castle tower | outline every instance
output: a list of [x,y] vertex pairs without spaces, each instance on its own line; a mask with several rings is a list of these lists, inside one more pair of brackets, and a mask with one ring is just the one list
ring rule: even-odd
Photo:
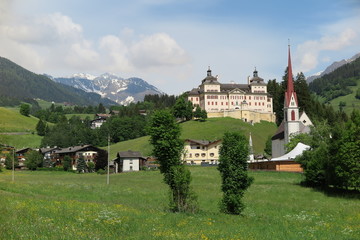
[[291,136],[299,133],[300,131],[299,113],[299,109],[297,97],[296,93],[294,89],[291,60],[290,49],[290,44],[288,47],[288,72],[287,87],[287,91],[285,92],[284,111],[284,123],[285,121],[284,130],[285,144],[287,144],[290,140]]

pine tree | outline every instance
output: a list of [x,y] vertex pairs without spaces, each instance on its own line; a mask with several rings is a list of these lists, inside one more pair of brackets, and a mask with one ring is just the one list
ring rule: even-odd
[[47,126],[47,124],[41,119],[40,118],[36,126],[36,130],[38,135],[40,136],[44,136],[46,132]]
[[86,163],[83,157],[84,156],[80,156],[77,160],[77,172],[79,173],[83,173],[86,169]]

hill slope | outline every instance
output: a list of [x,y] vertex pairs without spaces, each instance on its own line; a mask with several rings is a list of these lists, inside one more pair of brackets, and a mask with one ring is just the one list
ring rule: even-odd
[[0,57],[0,98],[9,98],[18,99],[24,101],[28,99],[40,98],[48,101],[61,102],[69,102],[80,105],[97,105],[101,102],[105,105],[115,105],[116,103],[99,95],[94,93],[87,93],[81,90],[55,82],[43,75],[38,75],[27,70],[5,58]]
[[[249,133],[251,132],[252,136],[254,151],[256,153],[262,153],[265,147],[265,143],[268,137],[269,136],[274,134],[277,128],[274,123],[266,122],[264,121],[253,126],[238,119],[228,118],[209,118],[206,122],[190,121],[181,124],[182,133],[181,138],[184,139],[212,140],[221,139],[223,135],[226,131],[233,132],[240,132],[249,137]],[[151,155],[151,146],[149,143],[149,136],[139,138],[122,142],[112,145],[110,149],[110,155],[112,159],[116,157],[117,152],[131,150],[136,151],[140,151],[144,156]]]
[[6,108],[0,107],[0,119],[1,117],[0,126],[0,133],[5,132],[31,132],[35,131],[35,128],[38,121],[38,119],[32,116],[28,117],[22,115],[18,112],[14,110]]
[[334,71],[319,78],[310,83],[309,86],[310,91],[315,93],[327,102],[331,103],[337,109],[340,101],[345,102],[347,107],[345,112],[351,112],[355,108],[360,105],[360,100],[355,98],[355,93],[360,87],[360,57],[352,62],[344,65],[338,68]]

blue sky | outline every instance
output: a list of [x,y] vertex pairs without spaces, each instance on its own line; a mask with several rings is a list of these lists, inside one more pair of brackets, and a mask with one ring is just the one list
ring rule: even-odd
[[333,62],[348,58],[360,52],[360,0],[304,0],[300,1],[280,0],[225,1],[217,0],[135,0],[127,1],[105,0],[2,0],[0,4],[0,56],[6,57],[36,73],[46,73],[56,77],[69,76],[75,73],[86,73],[97,75],[108,72],[124,77],[140,77],[169,94],[178,94],[198,86],[206,74],[209,65],[213,71],[213,75],[219,75],[219,81],[224,83],[232,81],[244,84],[256,66],[260,76],[266,80],[275,79],[280,80],[287,65],[287,45],[290,38],[294,72],[303,72],[307,77],[320,71]]

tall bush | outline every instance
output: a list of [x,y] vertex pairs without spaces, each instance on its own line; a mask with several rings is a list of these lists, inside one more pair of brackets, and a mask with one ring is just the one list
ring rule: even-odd
[[248,176],[248,164],[247,162],[249,154],[249,147],[248,142],[245,136],[238,133],[225,133],[220,151],[219,164],[218,169],[220,172],[222,183],[221,188],[223,192],[223,197],[220,203],[220,210],[225,213],[239,215],[244,210],[245,206],[242,200],[242,198],[246,190],[251,184],[253,182],[253,178]]
[[154,114],[150,122],[149,132],[150,136],[150,142],[153,146],[153,153],[160,163],[160,171],[164,176],[164,182],[170,186],[170,209],[175,212],[194,212],[197,208],[196,197],[190,188],[191,176],[190,172],[183,164],[181,160],[181,156],[184,144],[182,140],[180,140],[180,128],[178,124],[176,124],[175,119],[169,111],[163,110],[154,113]]

